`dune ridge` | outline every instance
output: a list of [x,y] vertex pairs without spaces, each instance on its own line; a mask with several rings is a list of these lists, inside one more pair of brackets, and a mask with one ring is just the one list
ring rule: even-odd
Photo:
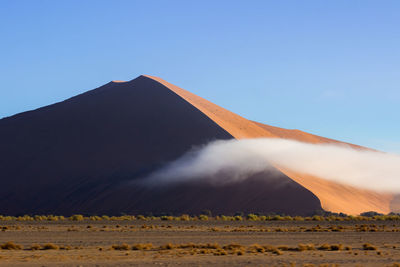
[[[331,139],[315,135],[298,130],[291,130],[272,126],[248,120],[209,101],[157,77],[146,75],[143,76],[156,81],[162,84],[193,105],[237,139],[266,137],[273,138],[282,138],[295,140],[303,142],[316,144],[331,143],[351,146],[356,149],[369,149],[360,146]],[[292,179],[309,190],[317,196],[321,202],[323,209],[333,212],[350,214],[354,215],[369,211],[374,211],[383,213],[387,213],[391,212],[394,206],[393,202],[396,198],[393,194],[376,192],[334,182],[323,179],[323,177],[317,177],[305,174],[297,173],[290,170],[274,166]]]
[[[196,182],[187,181],[175,184],[159,186],[148,186],[141,182],[151,173],[178,158],[194,147],[203,145],[215,140],[230,140],[234,137],[204,113],[161,83],[147,77],[142,76],[127,82],[110,82],[102,86],[58,103],[22,113],[0,120],[0,203],[0,214],[12,215],[23,214],[89,214],[93,215],[148,214],[184,213],[199,214],[206,209],[219,214],[233,215],[237,212],[269,214],[273,212],[295,215],[311,215],[322,209],[319,199],[311,192],[278,170],[257,173],[243,181],[225,186],[215,186],[205,177]],[[251,127],[257,129],[255,124],[250,123]],[[239,121],[246,123],[244,118]]]

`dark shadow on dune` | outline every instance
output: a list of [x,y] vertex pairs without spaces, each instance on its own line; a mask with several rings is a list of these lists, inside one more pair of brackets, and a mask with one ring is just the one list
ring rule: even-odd
[[294,182],[284,190],[274,191],[276,186],[256,177],[246,180],[242,185],[223,188],[211,187],[205,184],[186,184],[164,189],[153,189],[138,187],[120,188],[125,180],[143,176],[158,168],[164,164],[178,158],[193,147],[218,139],[230,139],[234,137],[193,106],[164,86],[149,78],[141,76],[134,80],[124,83],[110,83],[62,102],[0,120],[0,214],[48,213],[67,214],[76,213],[106,213],[113,214],[152,211],[194,212],[206,208],[217,211],[250,210],[278,210],[297,213],[300,203],[305,204],[300,210],[311,210],[320,207],[318,199],[310,192]]

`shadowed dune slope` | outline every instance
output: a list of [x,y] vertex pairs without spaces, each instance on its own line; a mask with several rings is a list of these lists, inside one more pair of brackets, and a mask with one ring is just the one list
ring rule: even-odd
[[[227,111],[229,121],[223,122],[225,114],[207,114],[176,92],[167,88],[164,84],[143,75],[129,82],[111,82],[98,88],[59,103],[9,117],[0,120],[0,214],[48,213],[69,215],[73,213],[108,214],[157,212],[194,213],[207,209],[216,212],[230,214],[238,211],[265,212],[273,211],[294,214],[308,214],[321,209],[320,201],[314,194],[278,170],[272,173],[260,173],[242,182],[230,184],[224,187],[206,181],[165,185],[147,188],[137,181],[167,163],[176,159],[192,148],[216,139],[230,139],[254,131],[257,136],[262,136],[263,128]],[[240,125],[236,132],[231,130]]]
[[[394,195],[375,192],[337,183],[323,179],[323,177],[316,177],[279,168],[284,173],[297,182],[312,192],[320,199],[322,207],[327,211],[336,212],[341,212],[349,214],[358,214],[364,212],[373,210],[378,212],[387,213],[394,210],[393,208],[400,205],[396,204]],[[356,149],[369,149],[360,146],[322,137],[304,132],[299,130],[292,130],[271,126],[256,122],[251,121],[229,111],[185,90],[167,82],[157,77],[147,76],[163,84],[186,100],[205,114],[237,139],[246,138],[272,137],[290,139],[308,143],[321,144],[331,143],[350,146]]]

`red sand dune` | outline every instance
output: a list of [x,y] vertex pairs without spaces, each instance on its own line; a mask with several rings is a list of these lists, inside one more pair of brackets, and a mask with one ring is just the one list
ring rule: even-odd
[[[312,143],[335,143],[340,142],[295,130],[289,130],[266,125],[248,120],[187,91],[158,78],[150,76],[141,76],[129,82],[115,81],[62,102],[0,120],[0,181],[3,185],[0,189],[0,214],[48,213],[69,214],[73,213],[108,214],[131,213],[160,213],[164,212],[183,213],[198,213],[206,209],[219,213],[232,214],[236,212],[247,212],[299,214],[310,214],[322,208],[328,211],[356,214],[366,211],[388,212],[399,203],[393,196],[360,189],[283,169],[278,166],[274,173],[265,172],[254,175],[247,180],[222,187],[211,184],[206,180],[153,187],[148,187],[136,182],[150,173],[182,155],[193,147],[216,139],[249,138],[267,137],[292,139]],[[365,148],[351,145],[359,149]]]
[[[169,83],[157,77],[147,76],[163,84],[196,107],[237,139],[246,138],[269,137],[291,139],[303,142],[312,143],[329,143],[346,144],[358,149],[367,149],[359,146],[330,139],[311,134],[298,130],[290,130],[250,121],[185,90]],[[357,214],[371,210],[384,213],[390,212],[394,196],[391,194],[385,194],[357,188],[350,186],[341,184],[305,174],[296,173],[290,170],[278,168],[284,173],[297,182],[312,192],[320,199],[322,207],[327,211],[336,212],[341,212],[349,214]]]

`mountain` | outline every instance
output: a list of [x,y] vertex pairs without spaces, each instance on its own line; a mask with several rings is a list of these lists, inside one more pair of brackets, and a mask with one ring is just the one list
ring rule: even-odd
[[323,209],[329,211],[353,214],[371,210],[387,213],[393,204],[393,196],[360,189],[328,181],[324,179],[294,172],[276,167],[275,171],[257,173],[243,181],[222,186],[211,183],[206,179],[154,186],[145,185],[139,182],[149,174],[181,156],[194,147],[202,145],[214,140],[220,140],[264,137],[293,139],[311,143],[337,143],[337,141],[309,134],[301,131],[283,129],[250,121],[159,78],[144,75],[128,82],[111,82],[98,88],[55,104],[9,117],[0,120],[0,213],[13,215],[20,214],[60,214],[67,215],[77,213],[93,214],[150,213],[199,213],[204,210],[210,210],[215,214],[233,214],[237,212],[279,213],[305,215],[312,214]]

